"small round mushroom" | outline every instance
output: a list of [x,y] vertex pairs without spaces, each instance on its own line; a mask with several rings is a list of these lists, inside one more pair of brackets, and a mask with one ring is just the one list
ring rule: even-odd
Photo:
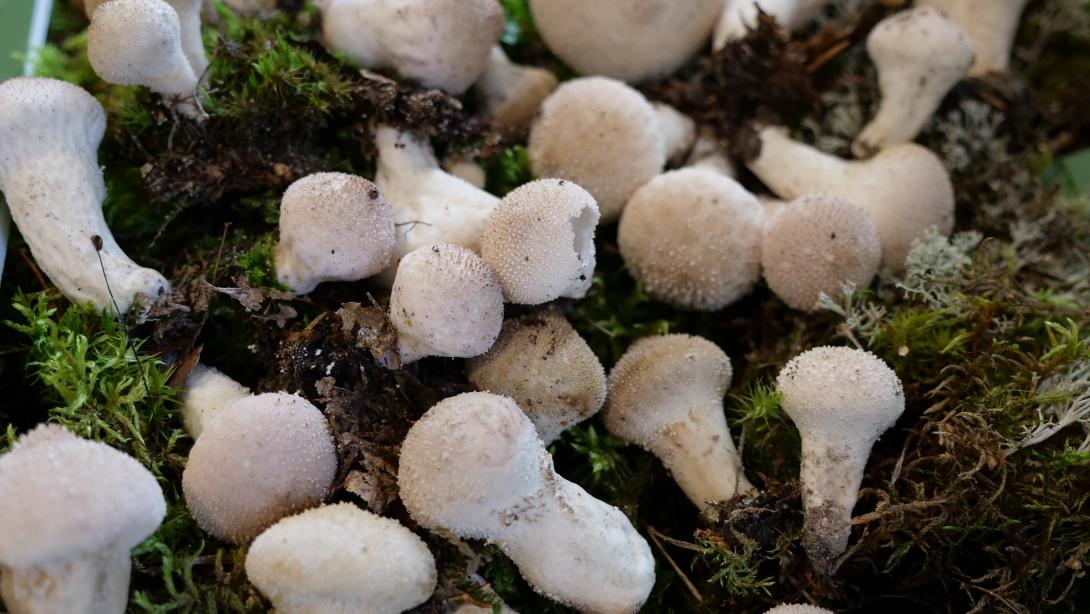
[[401,260],[390,297],[390,319],[398,334],[398,348],[401,364],[406,364],[427,356],[468,358],[485,353],[493,344],[501,331],[503,318],[503,297],[500,283],[487,263],[467,249],[453,244],[438,244],[417,249]]
[[567,64],[583,75],[604,75],[634,83],[668,75],[685,63],[705,44],[714,26],[722,0],[688,0],[682,5],[673,0],[530,0],[530,6],[536,27],[549,49]]
[[485,72],[493,46],[499,41],[505,22],[503,10],[496,0],[323,0],[317,3],[322,15],[323,38],[329,47],[369,69],[393,69],[406,78],[416,80],[426,87],[439,88],[456,95],[463,93]]
[[327,495],[337,468],[337,457],[329,428],[321,411],[300,396],[283,393],[266,393],[240,399],[230,404],[207,424],[191,450],[182,483],[186,504],[200,527],[214,536],[235,543],[244,543],[281,518],[320,503]]
[[966,75],[974,56],[973,45],[965,31],[934,7],[919,7],[898,13],[880,22],[867,38],[867,50],[878,71],[881,100],[877,114],[863,129],[851,147],[857,157],[867,157],[890,145],[911,142],[935,112],[950,89]]
[[697,130],[695,121],[672,106],[659,102],[651,103],[655,111],[664,140],[665,159],[669,163],[675,163],[685,158],[692,148],[697,137]]
[[96,9],[88,31],[87,51],[91,66],[99,77],[110,83],[122,85],[140,85],[148,87],[176,104],[177,111],[186,117],[199,118],[200,113],[194,104],[200,77],[188,60],[183,46],[181,24],[178,13],[163,0],[109,0]]
[[819,16],[830,0],[726,0],[721,16],[715,28],[713,39],[713,48],[718,51],[729,43],[742,38],[757,25],[758,8],[772,17],[789,32],[799,31]]
[[862,161],[846,161],[791,139],[783,129],[770,127],[760,130],[761,151],[759,156],[748,163],[749,168],[779,197],[792,200],[810,193],[821,192],[837,195],[863,210],[872,220],[881,238],[883,253],[883,265],[894,271],[901,270],[914,241],[931,231],[949,236],[954,224],[954,191],[949,174],[938,157],[926,148],[913,144],[900,144],[884,149],[873,158]]
[[630,274],[643,285],[650,296],[680,308],[704,311],[714,311],[732,303],[751,291],[760,276],[760,247],[764,224],[762,208],[756,198],[732,179],[702,168],[685,168],[660,175],[638,189],[625,208],[618,230],[618,246]]
[[529,419],[510,398],[474,391],[440,401],[412,426],[401,448],[398,479],[401,498],[412,518],[426,528],[448,530],[461,537],[495,542],[518,567],[524,578],[541,594],[581,611],[608,613],[636,612],[646,600],[654,583],[654,560],[646,542],[620,510],[588,495],[582,488],[556,474],[552,461]]
[[834,559],[846,550],[850,534],[850,515],[856,502],[870,450],[881,434],[892,426],[905,409],[905,399],[901,381],[885,362],[868,352],[844,347],[818,347],[803,353],[791,360],[779,374],[776,385],[782,399],[782,408],[798,428],[802,442],[802,456],[800,478],[805,516],[804,547],[815,568],[821,572],[831,572]]
[[348,503],[340,503],[311,509],[281,520],[260,534],[249,547],[245,563],[247,577],[272,603],[278,614],[398,614],[425,602],[435,590],[437,575],[434,558],[422,540],[396,520],[381,517]]
[[484,108],[496,126],[512,132],[518,133],[527,129],[544,101],[558,86],[558,79],[550,70],[537,67],[523,66],[513,63],[499,46],[494,46],[491,52],[487,68],[475,86],[482,98]]
[[732,368],[728,357],[713,343],[700,337],[676,334],[641,339],[629,348],[610,373],[608,403],[603,415],[606,427],[616,437],[650,451],[660,459],[692,502],[707,513],[710,503],[726,501],[738,494],[749,493],[754,489],[743,473],[741,459],[733,443],[725,418],[723,398],[732,378]]
[[781,604],[766,611],[765,614],[835,614],[830,610],[824,609],[813,605],[797,604]]
[[251,395],[250,389],[244,386],[215,368],[201,364],[196,364],[187,376],[181,396],[183,424],[188,434],[195,440],[199,437],[208,423],[226,407],[235,401]]
[[532,126],[528,144],[528,153],[534,174],[539,177],[556,177],[574,181],[591,193],[598,202],[603,222],[616,221],[628,199],[636,189],[660,173],[665,163],[664,137],[654,108],[639,92],[619,81],[602,77],[588,77],[565,82],[542,105],[541,113]]
[[1011,52],[1023,11],[1029,0],[918,0],[916,5],[937,7],[943,11],[967,32],[973,43],[975,50],[975,59],[968,75],[974,77],[983,77],[993,74],[1004,74],[1008,72]]
[[[201,12],[205,0],[163,0],[173,8],[179,19],[181,43],[185,57],[199,80],[208,68],[208,62],[201,35]],[[83,0],[83,8],[88,19],[92,19],[98,6],[112,0]]]
[[860,288],[869,285],[881,265],[881,243],[873,222],[862,210],[839,197],[827,194],[811,194],[798,199],[781,209],[767,227],[761,249],[761,262],[766,282],[773,292],[792,308],[807,311],[816,310],[821,295],[835,296],[846,283]]
[[606,397],[606,379],[604,370],[597,357],[564,316],[552,310],[546,310],[506,321],[497,341],[487,353],[468,362],[467,374],[470,381],[480,389],[513,398],[531,420],[546,446],[556,440],[564,430],[591,417],[602,407]]
[[341,173],[316,173],[297,180],[284,193],[280,209],[280,239],[276,252],[276,269],[279,281],[298,294],[307,294],[320,283],[328,281],[352,281],[366,278],[381,272],[392,262],[396,239],[391,209],[373,183],[358,176]]
[[170,290],[170,284],[159,272],[138,266],[122,250],[111,233],[101,210],[106,194],[102,171],[97,162],[97,149],[105,132],[106,116],[98,101],[83,89],[63,81],[41,78],[12,78],[0,84],[0,186],[13,218],[40,268],[66,297],[79,304],[94,303],[97,308],[113,311],[115,301],[123,313],[136,301],[153,299]]
[[41,425],[19,438],[9,452],[0,457],[0,558],[0,595],[12,614],[88,612],[99,614],[120,614],[126,610],[131,567],[130,550],[155,531],[165,515],[166,503],[155,477],[134,458],[101,443],[81,439],[58,425]]
[[501,283],[505,300],[512,303],[534,305],[545,303],[560,297],[582,298],[591,285],[596,261],[594,237],[599,218],[598,204],[588,192],[573,182],[561,179],[544,179],[528,183],[508,193],[492,215],[482,237],[481,256],[492,267]]

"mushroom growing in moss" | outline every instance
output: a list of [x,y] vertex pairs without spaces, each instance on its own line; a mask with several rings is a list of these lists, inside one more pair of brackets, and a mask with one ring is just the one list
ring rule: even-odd
[[197,363],[186,378],[180,397],[183,424],[188,434],[194,439],[199,438],[206,425],[225,408],[234,402],[251,395],[251,390],[215,368]]

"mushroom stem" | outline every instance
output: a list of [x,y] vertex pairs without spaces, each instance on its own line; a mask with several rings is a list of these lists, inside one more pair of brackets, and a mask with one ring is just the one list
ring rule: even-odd
[[805,516],[803,545],[816,570],[823,573],[832,571],[833,560],[847,549],[851,528],[850,522],[851,512],[856,503],[865,468],[865,464],[845,461],[849,459],[867,459],[873,441],[841,441],[831,444],[818,437],[803,437],[800,479]]
[[791,139],[786,129],[775,127],[768,127],[761,130],[759,134],[761,145],[760,156],[747,164],[753,173],[757,175],[766,186],[779,196],[789,199],[795,199],[807,193],[823,191],[814,185],[814,181],[825,177],[836,178],[842,177],[846,173],[845,162],[815,148],[809,147]]
[[484,106],[497,125],[508,129],[521,131],[527,128],[544,100],[558,86],[558,79],[554,74],[543,68],[524,66],[512,62],[499,46],[494,46],[489,57],[487,68],[475,86],[483,97]]
[[201,29],[201,18],[202,0],[166,0],[174,9],[178,16],[181,29],[181,43],[183,51],[193,72],[199,81],[203,81],[209,65],[202,38]]
[[0,595],[12,614],[27,614],[72,612],[119,613],[125,611],[131,572],[130,550],[112,545],[78,558],[61,559],[45,564],[25,569],[0,568]]
[[1020,23],[1022,13],[1029,0],[918,0],[917,5],[933,6],[944,11],[968,33],[975,47],[976,55],[974,62],[968,73],[971,77],[982,77],[994,73],[1002,74],[1008,72],[1011,51]]

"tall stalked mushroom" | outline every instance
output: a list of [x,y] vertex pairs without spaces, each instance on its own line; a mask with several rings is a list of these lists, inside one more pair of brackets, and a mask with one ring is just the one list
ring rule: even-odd
[[465,248],[452,244],[438,244],[419,248],[401,260],[390,296],[389,317],[398,334],[398,350],[401,364],[406,364],[427,356],[468,358],[482,354],[492,346],[501,331],[503,316],[503,297],[500,283],[486,262]]
[[341,173],[316,173],[295,181],[285,192],[281,201],[279,227],[280,239],[276,251],[276,270],[279,281],[300,295],[310,292],[320,283],[328,281],[352,281],[366,278],[381,272],[391,263],[395,246],[395,230],[391,209],[373,183],[358,176]]
[[499,338],[487,354],[468,360],[468,379],[480,389],[512,398],[533,422],[542,441],[547,445],[556,440],[564,430],[589,418],[601,408],[606,398],[606,376],[600,361],[563,315],[553,310],[545,310],[505,321]]
[[380,517],[347,502],[314,508],[281,520],[261,533],[249,547],[245,563],[247,577],[273,604],[278,614],[398,614],[425,602],[434,592],[437,576],[434,558],[422,540],[396,520]]
[[715,28],[713,39],[713,48],[718,51],[729,43],[742,38],[751,30],[756,29],[758,8],[772,17],[789,32],[798,31],[818,17],[830,0],[726,0],[719,20]]
[[67,298],[80,304],[92,302],[98,307],[113,311],[114,301],[123,313],[137,301],[151,300],[170,290],[170,283],[159,272],[137,265],[120,249],[102,215],[102,203],[106,195],[102,171],[97,162],[97,150],[105,131],[106,115],[94,97],[79,87],[59,80],[39,78],[14,78],[0,84],[0,184],[14,220],[41,269]]
[[283,393],[267,393],[242,398],[229,404],[207,423],[190,452],[182,483],[186,504],[200,527],[216,537],[236,543],[244,543],[281,518],[319,504],[327,495],[337,468],[337,457],[329,428],[321,411],[300,396]]
[[321,0],[317,3],[322,14],[322,28],[324,41],[333,51],[342,53],[349,59],[371,69],[393,69],[406,78],[415,80],[427,87],[438,88],[457,95],[469,88],[485,71],[494,45],[498,43],[505,22],[502,8],[497,0]]
[[500,46],[496,46],[492,49],[486,70],[474,87],[480,94],[485,111],[492,119],[494,125],[514,133],[520,133],[526,130],[537,113],[542,103],[558,86],[558,79],[552,72],[544,68],[518,65],[511,61]]
[[0,594],[9,612],[54,614],[84,612],[100,614],[119,614],[126,611],[131,565],[130,550],[156,530],[165,515],[166,503],[155,477],[135,459],[104,444],[82,439],[58,425],[41,425],[19,438],[10,451],[0,458]]
[[825,192],[841,197],[863,210],[873,221],[882,242],[883,265],[894,271],[902,269],[913,242],[931,230],[949,236],[954,224],[954,191],[949,174],[938,157],[926,148],[913,144],[893,145],[866,161],[846,161],[794,140],[781,128],[767,127],[759,131],[761,146],[760,155],[747,163],[749,167],[777,196],[790,200],[815,192]]
[[1019,27],[1022,14],[1029,0],[918,0],[917,5],[934,7],[943,11],[966,31],[971,39],[975,48],[975,59],[968,75],[975,77],[982,77],[992,74],[1004,74],[1008,71],[1012,47]]
[[805,520],[803,541],[807,553],[817,571],[832,572],[835,558],[846,550],[850,534],[850,516],[856,502],[870,450],[881,434],[892,426],[905,409],[905,398],[901,381],[885,362],[868,352],[844,347],[818,347],[803,353],[791,360],[778,375],[776,384],[784,411],[798,428],[803,443],[800,475]]
[[683,3],[670,0],[529,0],[534,23],[549,49],[568,65],[583,75],[603,75],[634,83],[668,75],[685,63],[705,44],[714,26],[722,0],[688,0]]
[[650,296],[680,308],[714,312],[750,292],[760,277],[760,248],[764,222],[762,208],[755,197],[731,178],[703,168],[685,168],[660,175],[638,189],[625,207],[618,230],[618,246],[630,274],[645,287]]
[[615,613],[637,612],[646,600],[655,581],[655,564],[648,545],[621,511],[587,494],[582,488],[558,475],[532,423],[510,398],[474,391],[440,401],[412,426],[402,446],[398,478],[401,498],[413,519],[429,529],[444,529],[464,538],[487,540],[499,546],[535,590],[554,600],[584,612]]
[[535,176],[560,178],[574,181],[592,194],[597,201],[603,222],[617,220],[625,204],[636,189],[660,173],[665,163],[664,137],[654,108],[641,93],[617,80],[601,77],[588,77],[565,82],[546,100],[530,132],[527,150]]
[[674,334],[641,339],[629,348],[610,373],[608,403],[603,415],[607,429],[622,440],[638,445],[659,457],[692,502],[705,512],[709,504],[728,500],[738,494],[754,490],[742,471],[742,463],[728,429],[722,401],[731,380],[732,370],[729,358],[712,342],[696,336]]
[[930,7],[919,7],[898,13],[880,22],[871,32],[867,40],[867,50],[878,71],[881,101],[876,115],[863,129],[851,147],[856,156],[867,157],[890,145],[911,142],[930,119],[950,89],[966,75],[974,56],[973,45],[965,31],[937,9]]

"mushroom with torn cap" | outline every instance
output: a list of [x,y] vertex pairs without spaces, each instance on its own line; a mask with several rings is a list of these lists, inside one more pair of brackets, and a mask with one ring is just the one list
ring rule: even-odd
[[713,49],[720,50],[729,43],[742,38],[751,30],[755,29],[757,25],[758,8],[775,19],[778,24],[790,32],[798,31],[817,18],[830,0],[726,0],[719,20],[715,27],[713,39]]
[[521,573],[536,591],[554,600],[585,612],[618,613],[637,611],[647,599],[654,584],[655,564],[650,548],[621,511],[587,494],[582,488],[556,474],[550,457],[529,419],[510,398],[473,391],[440,401],[412,426],[401,448],[398,484],[402,500],[413,519],[426,528],[448,530],[461,537],[494,542],[518,567]]
[[93,302],[97,307],[113,311],[114,301],[123,313],[137,300],[153,300],[171,289],[168,281],[157,271],[137,265],[123,252],[107,226],[101,207],[106,195],[103,173],[97,162],[97,150],[105,131],[106,116],[99,102],[85,90],[63,81],[43,78],[13,78],[0,84],[0,186],[13,218],[41,269],[67,298],[81,304]]
[[527,149],[532,169],[536,176],[561,178],[574,181],[592,194],[598,203],[603,223],[615,220],[634,191],[661,172],[666,160],[663,131],[654,107],[639,92],[619,81],[602,77],[588,77],[565,82],[543,103],[541,112],[531,128]]
[[757,199],[734,180],[710,170],[699,168],[684,168],[660,175],[638,189],[625,208],[618,230],[618,245],[628,271],[653,298],[684,309],[714,311],[732,303],[751,291],[760,276],[760,248],[764,222],[762,209]]
[[166,503],[155,477],[135,459],[104,444],[79,438],[59,425],[42,425],[18,438],[9,452],[0,457],[0,524],[0,594],[8,610],[14,613],[73,613],[120,614],[127,609],[131,565],[130,550],[155,531],[166,514]]
[[205,427],[212,419],[233,402],[251,395],[251,390],[215,368],[201,364],[196,364],[186,378],[180,397],[183,424],[188,434],[194,439],[198,439]]
[[506,130],[517,133],[526,130],[543,102],[558,87],[558,79],[551,71],[538,67],[517,65],[511,61],[501,47],[495,45],[491,52],[487,68],[474,87],[480,93],[484,110],[492,119],[493,124]]
[[182,482],[186,504],[200,527],[214,536],[235,543],[244,543],[281,518],[320,503],[327,495],[337,469],[337,456],[326,419],[319,409],[301,397],[284,393],[266,393],[237,400],[223,409],[207,424],[191,450]]
[[599,218],[599,209],[593,197],[585,190],[573,182],[561,179],[542,179],[525,184],[508,193],[491,216],[481,239],[481,257],[491,266],[501,284],[505,300],[519,304],[538,305],[561,297],[582,298],[591,286],[596,260],[594,237]]
[[984,77],[991,74],[1004,74],[1008,72],[1011,52],[1021,19],[1022,12],[1030,0],[917,0],[917,5],[935,7],[943,11],[967,32],[973,43],[975,50],[975,58],[969,72],[971,77]]
[[754,489],[743,473],[741,459],[733,443],[725,418],[723,399],[732,377],[732,368],[728,357],[713,343],[700,337],[679,334],[642,338],[629,348],[610,372],[608,402],[603,414],[606,427],[614,436],[652,452],[661,460],[690,500],[704,512],[708,512],[710,503],[722,502]]
[[818,347],[796,356],[781,371],[775,383],[783,409],[797,427],[803,443],[800,476],[805,517],[803,541],[807,553],[817,571],[831,574],[835,558],[846,550],[851,531],[850,516],[856,502],[870,450],[881,434],[891,427],[904,411],[905,399],[901,381],[885,362],[869,352],[845,347]]
[[276,268],[278,280],[298,294],[310,293],[319,283],[329,281],[352,281],[367,278],[384,270],[392,260],[395,244],[395,230],[391,209],[373,183],[358,176],[333,172],[311,174],[292,183],[282,197],[279,222],[280,238],[276,251]]
[[556,440],[564,430],[589,418],[601,408],[606,398],[606,377],[600,361],[563,315],[553,310],[545,310],[505,321],[499,338],[487,353],[468,361],[467,376],[479,389],[513,398],[533,423],[546,446]]
[[245,563],[247,578],[272,602],[278,614],[355,614],[361,612],[372,614],[396,614],[410,609],[426,601],[434,592],[437,576],[434,558],[422,540],[398,522],[363,510],[349,503],[338,503],[307,510],[279,521],[257,536],[249,548]]

